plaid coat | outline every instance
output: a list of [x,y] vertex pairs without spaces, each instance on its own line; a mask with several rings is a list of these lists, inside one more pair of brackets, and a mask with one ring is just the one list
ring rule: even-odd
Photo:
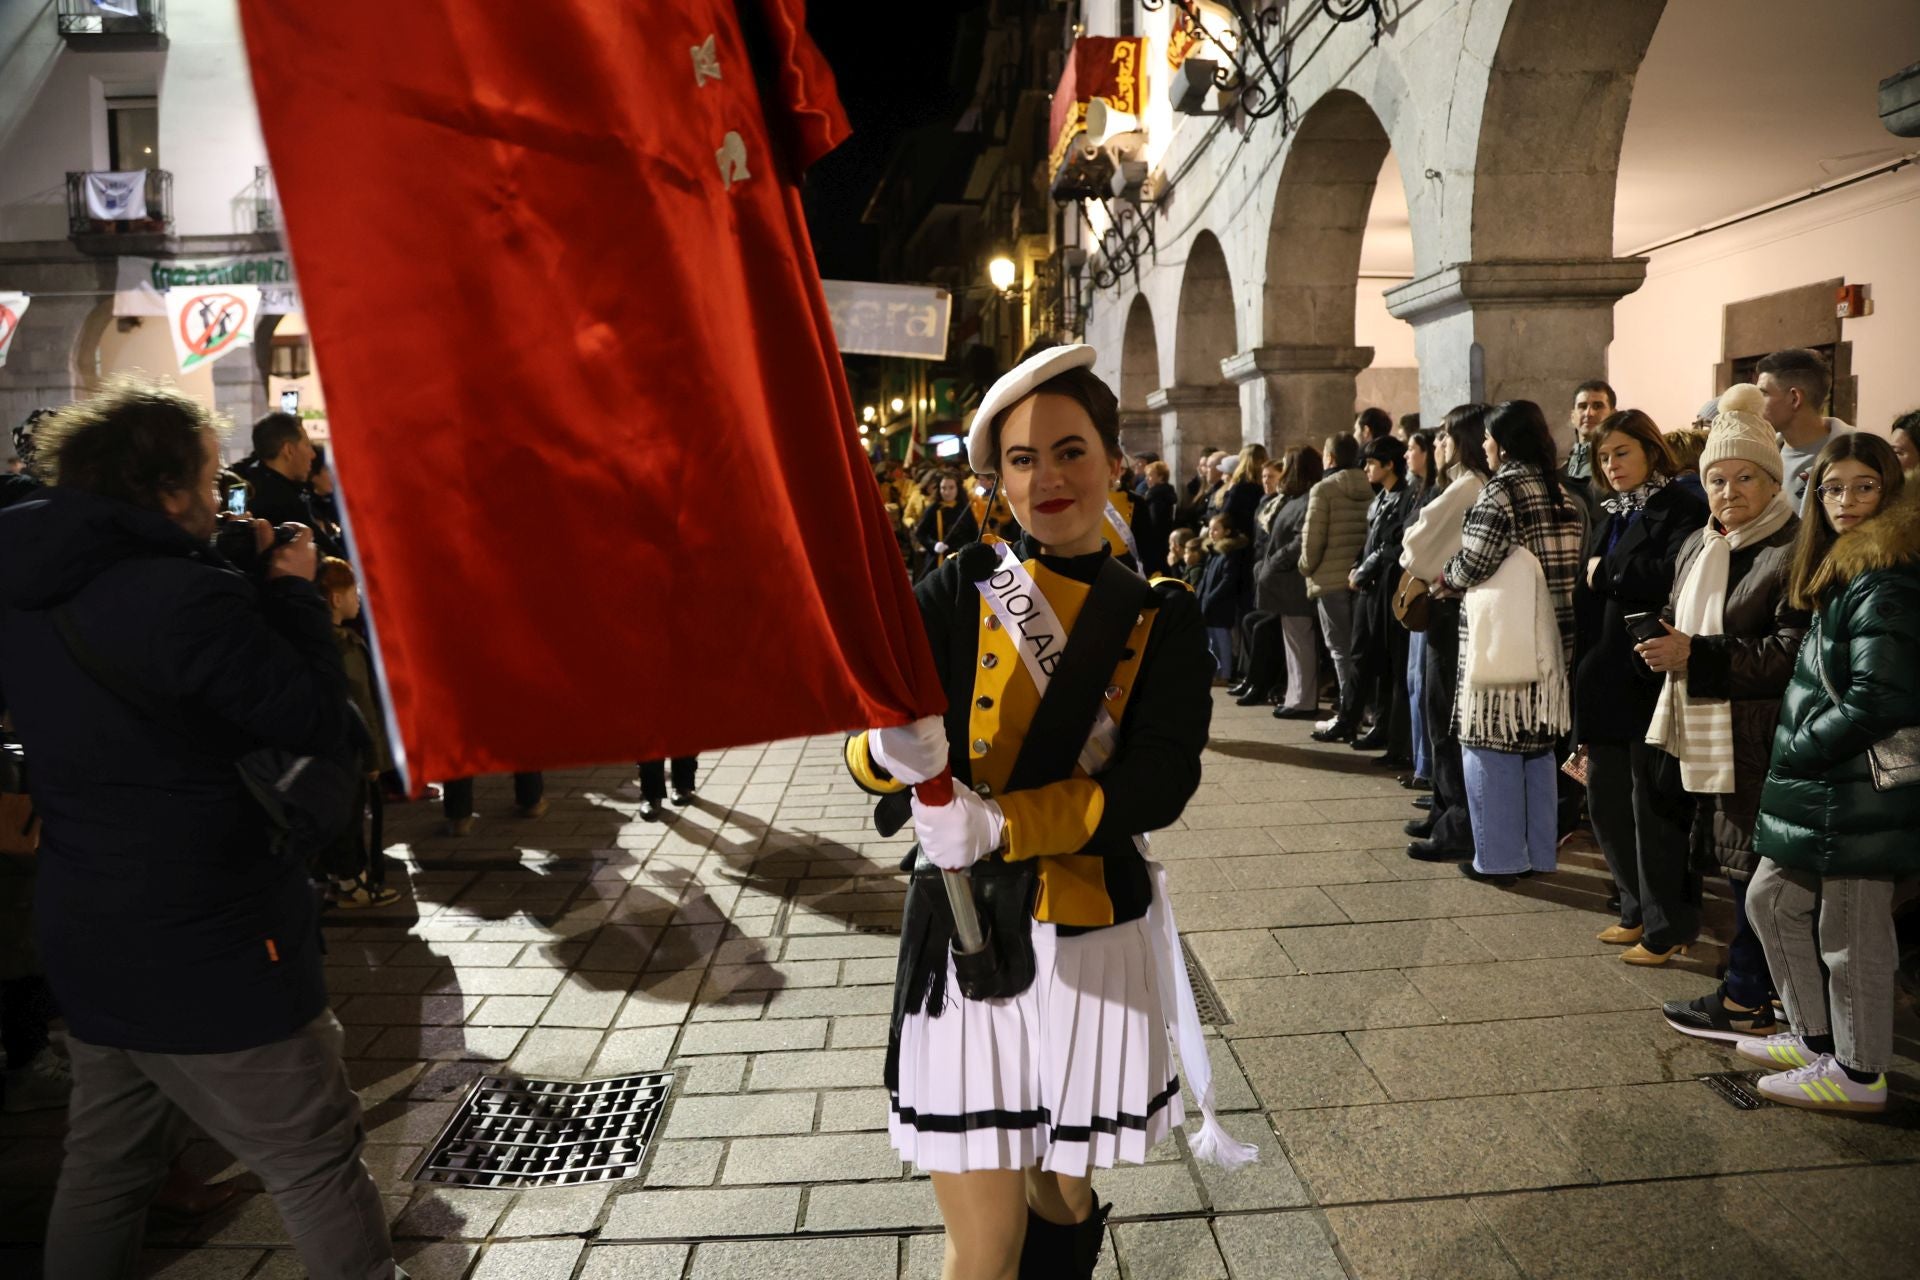
[[[1491,579],[1515,545],[1524,545],[1540,560],[1555,607],[1566,669],[1572,671],[1575,639],[1574,589],[1581,570],[1582,526],[1574,507],[1563,498],[1559,506],[1552,505],[1545,480],[1536,468],[1509,460],[1494,474],[1464,517],[1462,549],[1446,563],[1444,579],[1453,588],[1467,590]],[[1554,735],[1517,725],[1495,740],[1461,736],[1462,745],[1529,755],[1556,747]],[[1460,642],[1464,653],[1468,636],[1467,610],[1460,610]]]

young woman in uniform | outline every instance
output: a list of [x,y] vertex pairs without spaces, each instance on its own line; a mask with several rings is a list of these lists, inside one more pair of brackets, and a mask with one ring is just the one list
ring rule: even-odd
[[[1196,789],[1211,713],[1212,660],[1194,598],[1177,586],[1153,587],[1114,560],[1106,534],[1108,497],[1121,464],[1116,396],[1092,372],[1091,347],[1045,349],[999,380],[981,402],[968,438],[972,469],[996,478],[1024,533],[1013,543],[969,546],[920,583],[916,597],[950,705],[946,715],[851,737],[846,754],[854,777],[901,820],[908,785],[916,834],[888,1063],[892,1143],[931,1175],[948,1233],[944,1280],[1091,1277],[1110,1205],[1098,1204],[1090,1175],[1117,1162],[1139,1163],[1184,1117],[1170,1033],[1205,1122],[1192,1139],[1196,1155],[1233,1168],[1255,1157],[1212,1119],[1210,1074],[1159,866],[1146,861],[1144,833],[1172,824]],[[958,958],[950,883],[957,880],[990,934],[984,952]],[[953,800],[937,804],[949,770]],[[1090,687],[1083,707],[1067,695]]]

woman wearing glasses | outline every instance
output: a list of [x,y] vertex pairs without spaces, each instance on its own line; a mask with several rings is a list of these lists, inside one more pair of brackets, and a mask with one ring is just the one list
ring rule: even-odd
[[1896,883],[1920,871],[1920,784],[1875,775],[1874,763],[1893,764],[1920,721],[1920,487],[1903,492],[1904,476],[1893,450],[1882,438],[1863,432],[1839,437],[1823,448],[1808,477],[1815,508],[1802,523],[1789,575],[1790,602],[1815,614],[1781,708],[1754,841],[1761,859],[1748,891],[1748,910],[1784,1005],[1791,1031],[1737,1043],[1739,1056],[1776,1070],[1758,1085],[1776,1103],[1819,1109],[1879,1113],[1887,1102],[1886,1069],[1891,1057],[1897,946],[1892,911]]

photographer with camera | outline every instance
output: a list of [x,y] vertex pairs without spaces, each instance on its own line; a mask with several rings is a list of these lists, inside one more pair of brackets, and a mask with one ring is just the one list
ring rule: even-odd
[[[341,1059],[342,1029],[326,1004],[316,906],[304,865],[281,855],[267,816],[236,765],[265,749],[343,759],[348,727],[347,688],[326,602],[313,583],[317,554],[310,534],[217,517],[218,425],[209,411],[172,388],[127,378],[57,413],[38,433],[42,494],[0,513],[0,679],[33,766],[30,784],[42,824],[36,928],[48,980],[69,1025],[74,1084],[63,1165],[46,1235],[46,1273],[85,1279],[134,1273],[148,1206],[173,1157],[183,1118],[192,1121],[263,1180],[311,1276],[381,1280],[396,1274],[382,1203],[362,1160],[362,1114]],[[243,573],[211,545],[216,531],[253,569]]]
[[232,468],[248,484],[247,514],[276,526],[292,523],[306,526],[312,532],[322,556],[344,557],[345,550],[333,527],[314,510],[312,483],[320,456],[300,419],[292,413],[274,410],[257,419],[251,431],[252,454]]

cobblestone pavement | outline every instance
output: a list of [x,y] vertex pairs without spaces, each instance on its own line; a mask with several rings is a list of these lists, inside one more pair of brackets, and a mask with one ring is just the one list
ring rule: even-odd
[[[1735,1067],[1730,1055],[1667,1029],[1658,1003],[1710,990],[1717,946],[1669,970],[1633,969],[1592,936],[1603,924],[1604,874],[1592,845],[1569,844],[1560,874],[1503,891],[1403,857],[1409,796],[1369,759],[1221,698],[1202,787],[1178,828],[1156,836],[1182,928],[1230,1016],[1211,1044],[1228,1128],[1261,1144],[1261,1163],[1234,1176],[1196,1166],[1177,1137],[1144,1166],[1100,1174],[1096,1186],[1117,1205],[1101,1275],[1139,1280],[1355,1277],[1911,1276],[1920,1224],[1920,1039],[1905,1021],[1895,1111],[1875,1122],[1729,1105],[1695,1077]],[[388,1196],[402,1259],[419,1280],[590,1277],[671,1280],[780,1275],[862,1280],[937,1277],[941,1238],[931,1189],[888,1149],[881,1075],[895,941],[874,930],[897,923],[904,841],[875,839],[866,800],[845,780],[835,740],[731,750],[707,759],[697,805],[666,826],[633,821],[639,796],[626,767],[551,774],[546,818],[517,821],[504,778],[480,782],[478,830],[462,841],[442,837],[431,806],[390,808],[388,824],[412,894],[401,907],[332,917],[329,981],[368,1114],[368,1161]],[[663,1068],[676,1072],[672,1101],[641,1176],[602,1187],[513,1192],[422,1188],[406,1177],[474,1078],[490,1071],[574,1079]],[[152,1231],[149,1273],[171,1277],[299,1276],[272,1205],[259,1194],[189,1234]],[[30,1275],[58,1156],[59,1115],[0,1119],[0,1274]],[[202,1142],[189,1157],[206,1176],[234,1176],[223,1153]],[[1725,939],[1726,904],[1716,899],[1709,923]]]

